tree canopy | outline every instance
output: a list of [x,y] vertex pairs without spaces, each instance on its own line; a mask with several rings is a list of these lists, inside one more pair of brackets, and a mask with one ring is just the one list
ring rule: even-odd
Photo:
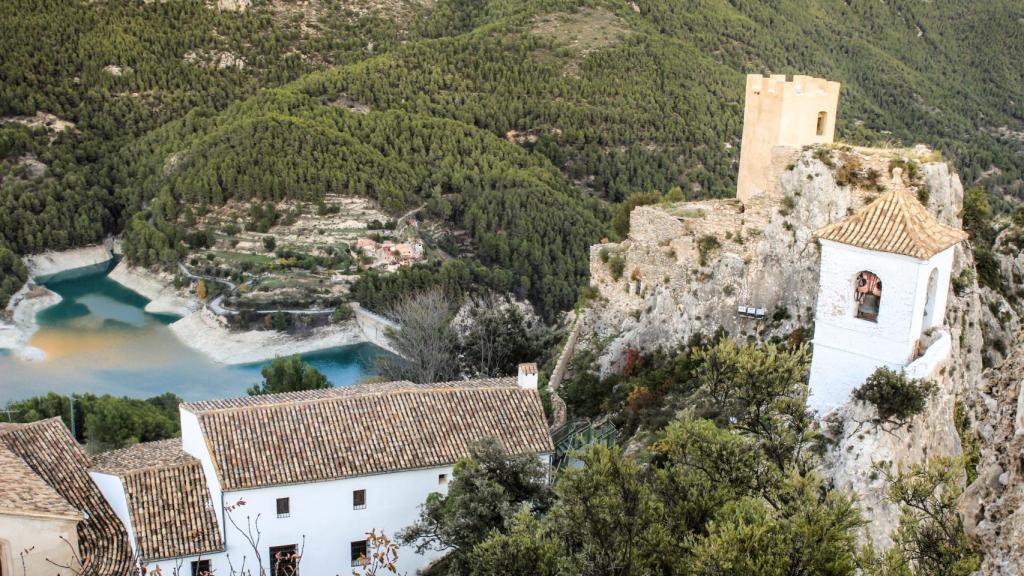
[[[257,3],[243,13],[209,9],[206,2],[101,3],[14,0],[0,7],[0,47],[5,53],[0,101],[0,123],[0,242],[17,255],[95,242],[106,234],[124,232],[126,257],[143,265],[171,265],[190,246],[189,212],[236,199],[262,203],[286,198],[317,203],[328,191],[370,197],[395,216],[417,205],[466,242],[458,249],[459,277],[447,275],[455,263],[423,267],[394,281],[372,276],[360,282],[361,300],[387,300],[409,284],[481,285],[530,298],[546,318],[571,306],[586,280],[589,244],[626,230],[622,217],[611,223],[614,206],[637,194],[695,198],[733,195],[741,129],[743,75],[748,72],[804,73],[843,82],[838,137],[856,144],[928,142],[957,164],[962,178],[991,190],[1019,196],[1023,163],[1018,138],[1024,79],[1016,63],[1024,59],[1020,4],[1007,0],[974,4],[898,1],[879,4],[828,2],[737,2],[639,0],[631,5],[600,0],[444,0],[426,4],[400,1],[358,13],[331,1],[283,19],[271,3]],[[28,119],[41,112],[50,127]]]
[[331,385],[325,375],[314,367],[306,363],[297,355],[286,357],[277,357],[261,370],[263,381],[250,387],[247,391],[250,396],[331,388]]

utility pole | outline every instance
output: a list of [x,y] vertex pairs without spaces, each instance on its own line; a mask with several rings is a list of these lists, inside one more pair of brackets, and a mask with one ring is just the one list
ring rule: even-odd
[[74,400],[73,394],[69,396],[70,410],[70,426],[72,435],[77,441],[77,437],[75,423]]

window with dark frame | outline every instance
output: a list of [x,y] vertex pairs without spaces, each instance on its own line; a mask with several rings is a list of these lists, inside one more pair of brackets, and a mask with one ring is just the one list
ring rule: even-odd
[[191,562],[191,576],[212,576],[212,573],[210,560],[199,560]]
[[357,567],[361,565],[360,558],[367,558],[368,549],[366,540],[357,541],[351,542],[351,567]]
[[441,486],[447,486],[448,484],[448,475],[446,474],[439,474],[438,477],[438,484]]
[[292,544],[290,545],[278,546],[269,548],[270,569],[269,576],[298,576],[298,572],[299,558],[297,545]]
[[286,498],[278,498],[276,501],[276,510],[278,518],[284,518],[290,516],[290,498],[284,497]]
[[816,135],[820,136],[824,135],[827,118],[827,112],[822,111],[821,113],[820,111],[817,118]]
[[366,509],[366,490],[364,489],[353,491],[353,509]]

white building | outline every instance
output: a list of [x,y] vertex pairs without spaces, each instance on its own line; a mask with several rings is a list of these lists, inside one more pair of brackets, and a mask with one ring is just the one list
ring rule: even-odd
[[73,565],[73,557],[78,545],[77,524],[84,519],[82,514],[36,473],[15,453],[0,442],[0,576],[25,573],[38,574],[44,573],[69,576],[75,572],[60,567]]
[[132,571],[133,561],[125,529],[88,474],[89,459],[58,417],[27,424],[0,424],[0,576],[24,574],[30,575],[69,576],[95,576],[128,575]]
[[[535,382],[527,373],[520,382],[512,378],[418,385],[405,382],[366,384],[350,387],[184,404],[180,407],[182,439],[144,444],[99,456],[91,475],[126,527],[133,550],[150,571],[159,566],[164,574],[200,575],[204,569],[227,575],[243,563],[256,574],[262,565],[269,575],[284,574],[292,554],[302,554],[298,570],[307,575],[349,574],[358,556],[366,551],[367,533],[373,530],[392,536],[418,519],[419,507],[431,492],[444,492],[456,461],[467,455],[471,443],[491,436],[513,453],[537,453],[547,462],[554,451]],[[411,547],[399,550],[399,571],[414,574],[441,554],[417,555]]]
[[968,236],[961,230],[938,222],[915,198],[902,191],[890,191],[853,215],[824,227],[816,232],[821,245],[820,277],[815,320],[809,403],[810,408],[824,414],[846,402],[851,392],[879,367],[904,370],[914,378],[930,376],[934,367],[948,356],[950,349],[949,335],[942,329],[956,245]]

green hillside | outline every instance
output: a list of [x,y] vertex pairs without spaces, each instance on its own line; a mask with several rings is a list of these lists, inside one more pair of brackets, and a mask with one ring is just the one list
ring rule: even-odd
[[[462,258],[487,273],[485,283],[526,293],[548,313],[571,306],[576,288],[585,283],[587,246],[610,232],[608,203],[618,203],[632,193],[681,187],[688,197],[733,195],[741,127],[743,75],[748,72],[803,73],[842,81],[838,137],[856,143],[930,143],[953,160],[966,182],[980,181],[994,192],[1020,196],[1024,150],[1024,5],[1006,0],[978,4],[962,2],[722,1],[640,0],[629,3],[588,0],[574,2],[442,0],[430,6],[399,2],[361,16],[339,1],[312,2],[304,12],[286,1],[258,2],[247,13],[220,13],[199,2],[132,3],[16,2],[0,6],[0,79],[0,116],[50,112],[77,125],[57,135],[12,124],[0,126],[0,242],[21,253],[85,243],[130,225],[129,256],[145,263],[171,263],[185,251],[177,206],[224,203],[227,199],[317,199],[329,191],[370,196],[394,215],[425,202],[430,215],[467,234],[474,248]],[[42,176],[31,174],[24,160],[30,154],[49,167]],[[75,51],[57,40],[66,28],[74,31]],[[246,63],[221,67],[223,52]],[[123,66],[121,76],[111,75],[108,65]]]

